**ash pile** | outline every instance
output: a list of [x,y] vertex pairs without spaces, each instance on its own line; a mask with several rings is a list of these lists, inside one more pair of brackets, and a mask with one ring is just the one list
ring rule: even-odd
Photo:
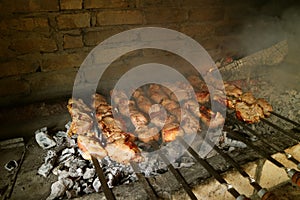
[[[48,200],[61,198],[66,199],[73,198],[100,191],[101,189],[101,184],[98,178],[94,167],[91,161],[83,159],[81,150],[77,147],[76,136],[69,137],[66,131],[59,131],[52,135],[48,134],[48,129],[45,127],[35,132],[35,138],[40,147],[48,151],[47,152],[44,158],[44,163],[38,168],[38,174],[47,178],[51,172],[57,177],[57,181],[51,184],[51,192],[47,199]],[[117,185],[129,183],[134,181],[137,179],[131,167],[120,164],[113,161],[107,157],[101,160],[102,168],[105,174],[108,185],[111,188]],[[65,128],[69,130],[69,122]]]
[[[101,191],[101,184],[91,160],[84,160],[82,151],[78,148],[76,135],[69,137],[67,133],[70,127],[70,121],[66,126],[66,131],[59,131],[53,134],[48,132],[47,127],[41,128],[35,132],[35,139],[39,146],[47,152],[44,158],[44,163],[39,168],[37,172],[40,175],[47,178],[51,172],[57,177],[57,181],[51,184],[51,192],[46,200],[63,198],[61,199],[69,199]],[[131,165],[126,165],[113,161],[107,156],[100,161],[100,163],[106,177],[107,183],[110,188],[123,184],[128,184],[138,180]],[[146,161],[138,165],[140,169],[146,177],[152,176],[164,173],[167,171],[167,166],[157,154],[152,154],[145,157]],[[194,164],[194,160],[188,154],[183,155],[173,163],[174,168],[190,167]],[[175,149],[172,148],[166,150],[171,151]]]

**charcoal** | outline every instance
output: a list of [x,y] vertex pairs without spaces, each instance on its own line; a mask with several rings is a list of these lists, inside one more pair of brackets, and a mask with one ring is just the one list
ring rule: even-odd
[[95,169],[93,168],[86,168],[86,170],[84,174],[83,175],[83,179],[92,179],[90,178],[94,177],[95,173]]
[[48,195],[47,200],[52,200],[63,196],[67,188],[64,184],[62,180],[57,180],[59,181],[54,182],[51,187],[51,192],[49,196]]
[[[56,146],[56,142],[47,134],[47,130],[46,128],[42,128],[42,129],[36,131],[35,133],[35,137],[36,141],[40,147],[42,147],[44,149],[48,149],[53,147]],[[42,131],[43,130],[45,131]]]
[[14,160],[13,160],[9,161],[9,162],[4,165],[6,166],[4,166],[6,170],[11,171],[12,171],[16,168],[18,167],[18,163]]
[[69,177],[69,172],[65,170],[58,170],[58,180],[64,179],[68,177]]
[[85,194],[89,194],[95,192],[95,191],[91,185],[86,185],[88,186],[84,188],[83,191]]
[[67,188],[67,189],[71,189],[73,187],[74,183],[72,179],[68,178],[63,178],[65,179],[61,179],[63,183]]
[[50,173],[53,168],[53,164],[49,163],[43,163],[38,170],[38,174],[44,176],[46,178]]
[[93,185],[94,190],[97,192],[99,192],[101,187],[101,183],[98,177],[93,181],[92,187]]

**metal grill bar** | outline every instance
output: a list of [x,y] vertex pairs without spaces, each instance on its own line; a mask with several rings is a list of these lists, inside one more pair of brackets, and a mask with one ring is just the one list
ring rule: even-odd
[[270,111],[270,113],[282,119],[295,125],[296,126],[300,127],[300,123],[294,121],[288,118],[277,113],[273,111]]
[[[191,189],[184,178],[181,174],[177,169],[175,169],[166,156],[159,151],[158,152],[159,156],[161,157],[163,161],[167,164],[167,166],[170,171],[175,177],[180,184],[181,184],[183,188],[192,200],[197,200],[197,198],[194,193],[193,193]],[[159,146],[158,145],[156,142],[152,142],[151,145],[155,148],[153,149],[159,150]]]
[[257,146],[253,145],[252,142],[244,138],[235,132],[230,129],[226,127],[224,127],[224,129],[228,134],[229,136],[241,141],[245,143],[246,145],[254,150],[262,156],[267,159],[274,164],[279,167],[282,168],[286,169],[284,165],[273,158],[263,150]]
[[139,171],[139,166],[134,162],[130,162],[130,163],[138,178],[138,179],[142,184],[150,199],[158,199],[158,198],[157,194],[156,194],[154,189],[148,181],[143,175],[143,174],[139,172],[140,170]]
[[249,132],[257,137],[267,146],[275,150],[276,151],[285,155],[287,159],[291,161],[296,164],[299,169],[300,167],[300,162],[296,159],[290,154],[286,152],[276,145],[272,143],[270,143],[263,138],[253,130],[249,127],[243,123],[237,120],[234,120],[232,116],[230,115],[228,115],[230,119],[230,121],[233,121],[233,119],[235,123],[237,123],[247,130]]
[[236,198],[242,197],[244,195],[238,194],[240,193],[231,186],[233,185],[228,184],[226,180],[209,164],[206,160],[201,158],[197,152],[193,150],[193,148],[188,145],[184,140],[182,137],[178,137],[179,141],[187,150],[197,161],[198,162],[214,177],[218,182],[227,186],[227,189],[230,194]]
[[101,186],[105,195],[105,197],[109,200],[115,200],[115,197],[110,188],[108,187],[106,179],[103,171],[97,159],[93,156],[91,156],[93,164],[94,165],[99,179],[101,183]]
[[295,136],[295,135],[283,129],[275,124],[274,124],[271,122],[263,118],[261,118],[261,121],[278,130],[286,135],[292,139],[298,142],[300,138]]

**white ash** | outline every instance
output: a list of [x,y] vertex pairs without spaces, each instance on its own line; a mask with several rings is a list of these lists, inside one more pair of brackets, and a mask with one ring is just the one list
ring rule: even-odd
[[[54,183],[51,188],[51,193],[47,199],[70,198],[79,197],[83,195],[101,191],[101,183],[98,178],[94,167],[91,161],[84,160],[78,147],[76,142],[77,136],[68,137],[67,131],[59,131],[52,136],[56,142],[56,146],[53,146],[51,150],[49,150],[45,158],[45,161],[38,171],[40,175],[47,177],[51,172],[56,176],[58,181]],[[137,180],[136,174],[130,165],[124,165],[111,160],[108,156],[99,161],[106,177],[107,183],[110,188],[121,184],[125,184],[133,182]],[[177,143],[173,143],[171,147],[164,148],[162,151],[163,154],[167,155],[174,167],[178,168],[191,166],[196,162],[187,154],[178,154],[178,152],[182,152],[184,151],[183,147]],[[167,165],[162,160],[158,154],[154,153],[155,154],[146,154],[149,156],[145,156],[145,162],[139,163],[139,167],[145,176],[151,176],[166,172],[167,170]],[[42,132],[47,134],[47,138],[51,139],[51,136],[47,133],[47,129],[43,127],[43,130],[38,130],[37,132]],[[67,124],[65,128],[69,129],[69,124]]]
[[49,136],[47,131],[47,127],[45,127],[41,129],[36,131],[35,134],[35,138],[40,147],[42,147],[44,149],[49,149],[55,146],[56,146],[56,142]]

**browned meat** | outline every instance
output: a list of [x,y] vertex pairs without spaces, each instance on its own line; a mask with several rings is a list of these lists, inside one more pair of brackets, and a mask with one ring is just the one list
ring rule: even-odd
[[136,134],[140,141],[147,143],[148,143],[154,140],[154,141],[158,141],[160,137],[160,134],[158,128],[154,127],[149,128],[146,126],[142,127],[140,127],[135,130],[135,134]]
[[111,159],[124,164],[129,164],[130,161],[141,162],[143,159],[138,148],[134,143],[129,140],[129,137],[125,137],[127,138],[122,138],[112,143],[108,143],[105,149],[107,151],[108,155]]
[[201,106],[200,109],[200,114],[199,116],[202,122],[207,126],[212,127],[210,128],[215,128],[223,125],[225,121],[224,117],[219,113],[220,112],[215,113],[209,109],[204,106]]
[[256,101],[256,99],[251,92],[247,92],[243,93],[241,97],[241,101],[242,101],[250,105],[255,103]]
[[132,141],[132,134],[124,132],[126,129],[126,125],[122,120],[117,118],[115,120],[112,116],[112,108],[104,100],[101,95],[94,95],[94,99],[93,106],[99,106],[95,108],[97,111],[98,126],[102,132],[103,136],[106,140],[106,146],[102,146],[101,142],[94,131],[93,127],[93,123],[96,123],[91,116],[92,109],[87,106],[82,100],[70,100],[69,103],[68,108],[72,118],[72,122],[70,132],[78,134],[78,145],[82,152],[85,159],[90,159],[92,155],[99,159],[101,159],[107,155],[111,157],[114,160],[121,163],[127,164],[131,161],[138,161],[142,160],[139,149]]
[[236,101],[237,100],[230,97],[226,97],[225,94],[223,94],[220,90],[219,92],[214,94],[213,99],[215,101],[221,104],[222,105],[227,107],[231,109],[234,109]]
[[197,101],[201,104],[205,104],[205,103],[209,102],[210,98],[209,92],[203,91],[201,92],[196,92],[196,97]]
[[208,91],[208,89],[206,83],[197,76],[193,75],[192,75],[188,77],[188,80],[195,89],[197,91]]
[[161,86],[157,84],[150,84],[148,90],[148,95],[153,101],[157,103],[161,103],[163,100],[168,99],[169,99],[168,95],[164,92]]
[[258,104],[247,105],[245,102],[237,102],[235,107],[236,111],[236,114],[237,118],[241,120],[251,124],[251,123],[255,123],[260,121],[260,118],[263,118],[264,116],[263,110],[258,106]]
[[258,98],[256,102],[263,110],[263,112],[265,116],[270,116],[271,112],[270,114],[270,111],[273,111],[272,105],[269,104],[265,99],[259,98],[259,100]]
[[181,126],[183,130],[186,134],[195,134],[199,131],[201,130],[200,127],[199,120],[194,116],[186,109],[183,109],[182,119]]
[[150,109],[152,105],[151,101],[147,98],[145,94],[141,89],[137,89],[133,94],[133,96],[139,109],[145,113],[148,114]]
[[170,142],[175,140],[177,136],[183,136],[184,132],[183,131],[178,123],[168,123],[170,124],[166,124],[164,128],[163,128],[161,132],[162,132],[162,138],[163,142]]
[[242,91],[240,88],[232,84],[226,83],[225,82],[224,87],[225,91],[227,96],[233,96],[237,98],[241,96],[243,92]]

